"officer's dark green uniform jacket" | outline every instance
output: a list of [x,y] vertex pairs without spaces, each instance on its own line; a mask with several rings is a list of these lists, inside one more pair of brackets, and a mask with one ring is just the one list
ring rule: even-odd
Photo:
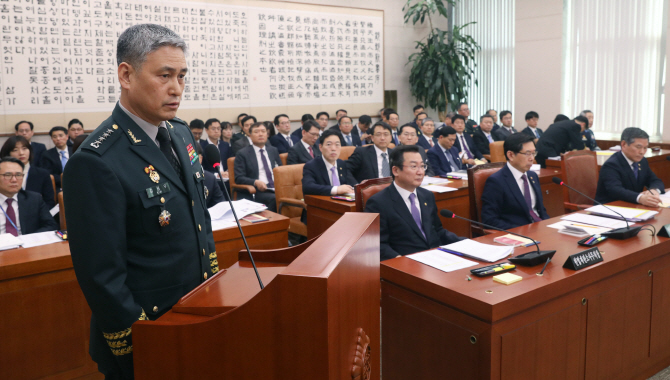
[[[177,118],[166,122],[174,150],[182,166],[183,182],[158,147],[130,117],[117,105],[111,117],[102,123],[82,144],[80,150],[71,157],[65,169],[63,190],[71,253],[77,279],[92,311],[90,353],[102,370],[110,368],[120,371],[127,377],[132,377],[132,324],[137,320],[157,318],[168,310],[184,295],[218,271],[218,265],[209,214],[206,207],[203,170],[196,155],[189,156],[189,144],[195,152],[195,141],[186,124]],[[161,226],[158,219],[164,209],[170,214],[169,225]]]

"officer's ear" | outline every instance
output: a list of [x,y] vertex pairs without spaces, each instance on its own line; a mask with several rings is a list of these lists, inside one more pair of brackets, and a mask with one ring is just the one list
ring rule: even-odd
[[120,84],[123,89],[128,90],[130,89],[131,76],[134,75],[135,71],[133,67],[129,64],[123,61],[118,67],[118,79]]

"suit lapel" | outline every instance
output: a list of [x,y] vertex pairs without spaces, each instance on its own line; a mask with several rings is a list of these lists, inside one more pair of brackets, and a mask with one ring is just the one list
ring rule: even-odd
[[21,234],[26,234],[26,229],[29,223],[35,221],[29,221],[27,217],[29,213],[27,207],[25,190],[19,190],[17,197],[17,204],[19,211],[19,223],[21,230]]
[[[400,216],[400,219],[405,221],[410,227],[421,239],[425,240],[424,236],[421,232],[418,226],[414,221],[413,217],[407,206],[404,199],[401,197],[394,184],[392,183],[389,187],[391,194],[392,200],[391,204],[396,206],[392,208],[395,209]],[[422,221],[423,219],[423,213],[422,215]]]
[[633,171],[631,167],[628,163],[622,152],[616,152],[619,156],[617,158],[620,164],[624,169],[625,174],[626,172],[626,177],[629,182],[633,185],[632,188],[636,188],[637,186],[638,180],[642,177],[641,170],[638,170],[638,178],[636,179]]
[[321,183],[326,184],[330,184],[329,173],[326,167],[325,162],[321,159],[315,162],[318,167],[318,172],[321,177]]
[[[370,162],[374,172],[375,176],[375,178],[379,178],[379,172],[377,159],[375,147],[371,145],[368,149],[368,158]],[[387,151],[388,153],[388,148]]]
[[525,211],[525,213],[529,215],[529,211],[525,201],[525,199],[516,181],[508,167],[505,165],[502,170],[503,175],[505,178],[505,182],[508,187],[508,191],[511,192],[521,208]]

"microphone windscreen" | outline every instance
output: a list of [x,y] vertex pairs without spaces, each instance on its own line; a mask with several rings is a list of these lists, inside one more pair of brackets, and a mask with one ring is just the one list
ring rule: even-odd
[[553,177],[552,180],[553,183],[560,185],[562,185],[562,181],[563,182],[559,177]]
[[211,144],[209,144],[205,147],[204,152],[204,158],[210,163],[219,163],[221,159],[220,154],[218,149],[215,145]]
[[452,218],[456,215],[451,211],[446,209],[442,209],[440,212],[441,215],[446,218]]

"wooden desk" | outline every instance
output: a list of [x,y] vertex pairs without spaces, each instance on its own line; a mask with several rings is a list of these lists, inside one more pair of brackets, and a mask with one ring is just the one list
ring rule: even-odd
[[[663,182],[665,186],[670,185],[670,161],[668,161],[668,157],[670,157],[670,150],[664,149],[654,152],[650,149],[646,152],[645,157],[649,164],[650,168]],[[547,160],[546,163],[548,169],[555,169],[560,170],[561,166],[561,162],[556,160]],[[598,169],[612,156],[610,155],[597,155]]]
[[0,309],[2,313],[0,324],[0,379],[26,379],[49,378],[68,379],[81,378],[92,379],[103,379],[102,374],[97,373],[97,366],[90,358],[88,353],[90,310],[76,280],[67,241],[43,246],[25,249],[21,248],[0,252]]
[[[289,218],[269,211],[265,211],[258,213],[270,219],[270,220],[262,222],[252,223],[245,221],[241,222],[246,239],[250,249],[273,249],[284,248],[288,246],[288,234]],[[238,261],[238,251],[245,249],[244,243],[241,238],[238,227],[236,226],[213,231],[213,235],[220,269],[224,269],[229,267]]]
[[[321,196],[305,195],[305,201],[308,206],[307,210],[308,238],[313,238],[326,230],[346,212],[355,212],[355,203],[335,200],[328,196]],[[463,180],[451,180],[449,184],[440,185],[457,189],[459,190],[443,193],[434,193],[438,210],[448,209],[460,216],[470,219],[468,182]],[[543,200],[548,213],[552,217],[564,214],[562,189],[550,180],[555,176],[560,176],[560,168],[552,168],[542,169],[539,173],[540,184],[543,194]],[[439,217],[444,227],[460,236],[470,236],[470,223],[459,219]]]
[[[507,286],[493,282],[490,277],[466,279],[471,268],[446,273],[404,257],[382,262],[382,366],[385,380],[417,378],[484,379],[614,379],[647,378],[670,364],[670,239],[652,236],[645,230],[636,237],[624,241],[608,240],[599,245],[605,261],[578,271],[561,268],[568,256],[583,250],[576,242],[579,238],[561,234],[545,226],[557,220],[552,219],[514,229],[516,232],[542,239],[541,248],[558,250],[542,278],[536,275],[543,266],[519,267],[514,273],[523,277],[521,282]],[[651,223],[657,228],[670,222],[670,210],[663,209]],[[477,238],[488,244],[500,233]],[[526,252],[528,248],[517,248],[515,254]]]

